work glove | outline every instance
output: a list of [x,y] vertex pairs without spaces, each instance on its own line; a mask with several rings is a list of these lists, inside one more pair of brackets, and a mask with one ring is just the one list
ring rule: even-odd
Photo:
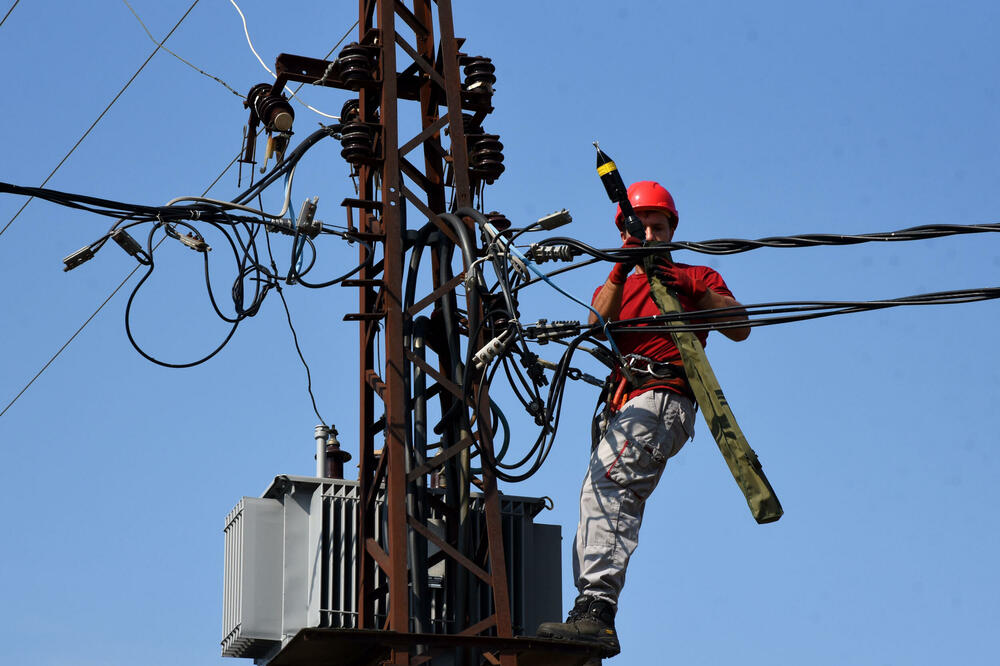
[[[616,263],[609,275],[609,280],[614,284],[621,285],[625,283],[634,266],[634,262],[623,262],[621,263]],[[628,249],[641,247],[643,241],[636,237],[628,234],[622,246],[623,249]]]
[[699,303],[708,291],[707,285],[700,279],[694,276],[689,272],[675,265],[664,258],[656,258],[653,265],[655,274],[669,287],[679,294],[685,296],[694,303]]

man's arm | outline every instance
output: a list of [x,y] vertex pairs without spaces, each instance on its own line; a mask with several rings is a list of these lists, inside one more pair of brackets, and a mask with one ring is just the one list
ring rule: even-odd
[[[742,308],[742,304],[732,297],[718,293],[709,288],[697,303],[697,307],[702,310],[733,307]],[[700,321],[719,323],[748,322],[748,316],[743,309]],[[730,327],[715,329],[733,341],[742,341],[748,338],[752,327],[748,326]]]
[[[713,290],[702,278],[688,270],[683,269],[669,262],[655,264],[657,273],[664,283],[679,293],[683,293],[693,301],[696,309],[703,310],[733,307],[742,308],[742,304],[727,294]],[[741,309],[730,313],[722,314],[716,317],[699,320],[703,322],[720,323],[748,323],[748,317],[745,311]],[[719,332],[734,341],[743,341],[750,335],[750,326],[739,326],[731,328],[716,328]],[[717,274],[713,270],[707,278],[719,281],[724,291],[728,291]]]
[[[596,296],[591,306],[599,312],[601,317],[606,321],[613,321],[617,319],[621,309],[623,290],[624,285],[615,282],[609,277]],[[597,323],[598,319],[592,310],[587,318],[590,325]]]

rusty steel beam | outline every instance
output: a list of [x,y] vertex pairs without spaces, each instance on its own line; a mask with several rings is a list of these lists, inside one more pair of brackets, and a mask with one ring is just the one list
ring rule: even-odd
[[[461,232],[438,216],[474,202],[462,112],[472,112],[479,121],[492,109],[490,95],[463,89],[460,74],[462,40],[454,36],[451,0],[359,0],[358,44],[372,57],[371,77],[356,77],[357,47],[342,72],[341,63],[281,53],[276,62],[276,90],[290,80],[352,91],[358,94],[359,122],[371,129],[373,145],[352,158],[358,179],[357,198],[344,199],[349,225],[357,238],[371,244],[376,258],[343,285],[358,289],[358,310],[344,317],[359,324],[359,518],[357,538],[357,629],[386,630],[393,636],[410,635],[410,584],[431,562],[446,561],[454,596],[449,600],[455,634],[475,635],[490,629],[500,641],[512,639],[512,632],[496,479],[487,468],[479,481],[469,474],[470,447],[475,443],[492,451],[491,425],[477,414],[478,432],[469,432],[468,418],[445,418],[468,409],[469,392],[461,386],[465,354],[457,321],[452,338],[435,348],[437,368],[408,347],[413,318],[432,303],[458,317],[456,291],[465,274],[451,275],[450,261]],[[411,439],[411,371],[433,382],[421,395],[440,399],[445,426],[439,454],[427,460],[425,451],[415,451]],[[403,285],[407,263],[406,204],[417,228],[432,222],[437,231],[427,249],[431,257],[432,289],[407,309]],[[502,665],[516,663],[518,653],[482,637],[474,641],[453,642],[460,665],[473,664],[473,647],[499,652]],[[487,544],[480,544],[465,524],[470,510],[470,488],[473,483],[484,490]],[[484,581],[491,590],[495,612],[484,619],[468,604],[471,578]],[[393,641],[388,664],[426,663],[427,655],[417,655],[418,647],[429,641]],[[420,130],[402,142],[398,133],[402,102],[419,104]],[[444,465],[448,470],[449,505],[427,494],[430,473]],[[385,493],[385,530],[375,529],[375,498]],[[444,537],[427,527],[431,510],[444,522]],[[473,300],[465,301],[470,318],[482,316]],[[376,374],[373,361],[381,353],[385,367]],[[474,251],[478,235],[465,220]],[[428,557],[426,543],[438,546],[438,553]],[[376,349],[378,331],[383,331],[384,348]],[[383,435],[386,442],[377,456],[376,440]],[[482,345],[484,332],[467,344]],[[362,246],[359,259],[374,259]],[[442,145],[442,133],[448,132],[449,150]],[[412,39],[398,32],[397,27],[412,31]],[[452,186],[453,200],[445,193]]]

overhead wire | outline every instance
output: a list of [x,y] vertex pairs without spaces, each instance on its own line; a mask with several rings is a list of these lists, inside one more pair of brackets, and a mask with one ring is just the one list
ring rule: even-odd
[[[249,33],[246,17],[240,7],[234,0],[229,0],[238,13],[241,19],[246,39],[249,47],[251,51],[261,65],[275,80],[278,76],[268,67],[255,48]],[[310,110],[324,117],[332,119],[339,120],[339,116],[328,114],[315,108],[307,103],[297,96],[297,91],[292,91],[286,84],[285,89],[289,92],[291,97]],[[347,31],[350,33],[354,26]],[[300,85],[299,90],[303,87]]]
[[[88,325],[135,274],[142,266],[137,264],[124,278],[84,322],[50,358],[5,407],[0,413],[1,418],[47,369]],[[208,193],[239,159],[241,154],[237,154],[204,191],[204,195]],[[154,248],[158,247],[167,237],[163,237]]]
[[127,0],[122,0],[123,2],[140,24],[151,41],[152,41],[165,51],[201,74],[218,82],[228,90],[242,99],[246,96],[236,90],[222,79],[203,70],[165,46],[154,37],[139,15]]
[[[314,413],[322,424],[326,426],[328,422],[322,417],[318,408],[312,386],[311,370],[302,350],[299,342],[297,333],[292,321],[289,307],[280,284],[276,283],[275,287],[283,306],[286,315],[286,319],[293,339],[294,346],[300,361],[305,369],[307,381],[307,390]],[[277,268],[272,251],[269,236],[265,230],[265,238],[268,255],[270,259],[273,273],[277,273]]]
[[0,19],[0,27],[2,27],[5,22],[10,15],[17,6],[21,0],[15,0],[12,6],[8,10],[2,19]]
[[[180,26],[186,18],[201,0],[195,0],[175,24],[161,42],[158,42],[156,47],[141,65],[77,141],[44,180],[39,187],[44,187],[103,118],[111,108],[134,81],[170,37]],[[0,238],[32,201],[34,197],[29,197],[4,226],[0,231]]]
[[[901,306],[966,303],[1000,298],[1000,288],[987,287],[868,301],[806,301],[765,303],[700,311],[692,311],[610,322],[604,325],[566,327],[566,335],[577,335],[570,343],[550,337],[526,336],[529,329],[542,330],[541,323],[526,327],[512,317],[505,325],[515,329],[522,342],[548,340],[567,344],[567,349],[557,365],[546,362],[545,367],[553,369],[543,413],[539,415],[530,398],[521,391],[534,388],[511,358],[521,352],[521,345],[513,344],[513,338],[494,337],[493,346],[503,339],[494,359],[481,368],[476,394],[485,394],[501,366],[514,394],[540,427],[538,438],[519,460],[506,461],[477,446],[483,461],[501,481],[515,482],[526,479],[538,470],[551,449],[559,422],[566,378],[583,379],[583,372],[570,367],[570,358],[582,341],[589,341],[599,345],[590,351],[604,365],[615,356],[593,339],[601,333],[612,335],[629,331],[665,334],[672,331],[702,331],[735,327],[771,325]],[[468,269],[481,284],[485,281],[483,266],[492,265],[498,280],[487,292],[497,291],[506,301],[505,311],[517,312],[517,293],[525,287],[543,281],[556,288],[547,278],[600,261],[636,263],[644,256],[662,254],[670,250],[688,250],[713,254],[731,254],[767,247],[780,248],[853,245],[869,242],[900,242],[976,233],[994,233],[1000,230],[1000,224],[973,224],[969,225],[925,225],[893,231],[864,234],[808,234],[752,240],[721,239],[699,242],[676,242],[629,250],[618,249],[600,250],[570,238],[549,238],[531,245],[528,253],[514,249],[513,240],[533,227],[503,232],[508,235],[506,242],[487,243],[485,259],[474,262]],[[553,259],[570,261],[581,255],[588,255],[587,259],[545,274],[539,271],[536,264]],[[746,313],[749,321],[721,322],[712,320],[736,313]],[[538,277],[521,276],[524,266],[514,270],[516,258]],[[470,329],[470,346],[479,333]],[[481,412],[483,404],[477,403],[473,410]],[[502,330],[494,326],[488,336]],[[483,324],[492,322],[488,314]],[[476,218],[471,212],[459,212]]]
[[685,250],[714,255],[736,254],[763,248],[798,248],[822,246],[838,246],[855,245],[870,242],[900,242],[932,239],[956,235],[1000,232],[1000,223],[978,224],[941,224],[916,226],[893,231],[850,235],[846,234],[804,234],[770,237],[752,240],[748,239],[716,239],[698,242],[674,241],[659,243],[653,246],[602,250],[594,248],[573,238],[561,237],[550,238],[533,244],[528,256],[533,256],[535,247],[544,248],[561,245],[568,247],[575,256],[583,254],[608,261],[618,262],[629,261],[634,263],[643,257],[673,250]]
[[[795,322],[824,317],[905,306],[958,304],[1000,299],[1000,287],[985,287],[973,289],[942,291],[887,299],[856,301],[797,301],[762,303],[696,311],[689,311],[616,321],[607,327],[613,332],[618,331],[664,332],[675,331],[705,331],[749,326],[753,327]],[[723,322],[699,321],[736,313],[746,313],[749,321]]]

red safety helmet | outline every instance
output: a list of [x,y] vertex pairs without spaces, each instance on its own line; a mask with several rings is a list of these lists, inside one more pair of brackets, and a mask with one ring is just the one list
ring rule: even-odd
[[[675,227],[679,218],[674,201],[668,190],[658,183],[653,181],[639,181],[629,186],[627,192],[628,198],[636,212],[644,210],[659,210],[673,217]],[[615,219],[616,224],[621,231],[623,227],[623,218],[621,207],[618,206]]]

